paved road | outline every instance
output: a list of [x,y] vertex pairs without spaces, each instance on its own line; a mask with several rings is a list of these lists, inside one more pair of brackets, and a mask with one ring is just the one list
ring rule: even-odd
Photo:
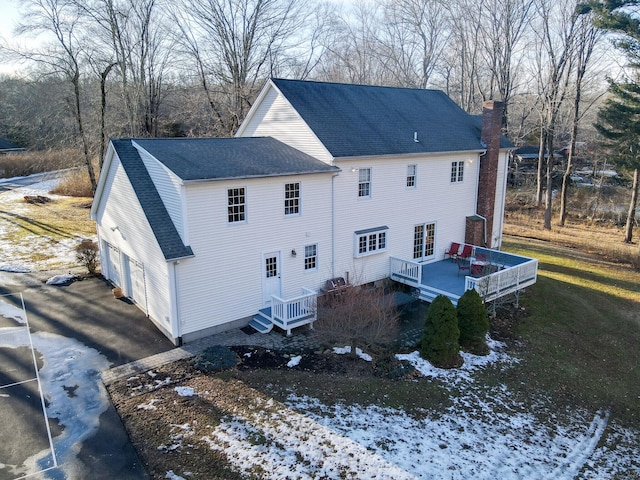
[[[137,307],[113,297],[110,286],[100,278],[90,278],[61,287],[45,285],[39,274],[20,274],[0,272],[0,295],[22,292],[32,336],[53,334],[77,340],[83,344],[100,352],[113,367],[172,349],[173,345],[156,329]],[[73,460],[79,465],[73,468],[78,474],[61,473],[63,469],[56,469],[48,473],[48,478],[139,479],[147,476],[115,410],[109,401],[109,407],[100,415],[98,431],[83,442],[78,454]],[[46,448],[42,415],[32,384],[3,392],[11,402],[0,403],[0,437],[5,438],[12,432],[23,432],[12,438],[12,442],[0,442],[0,463],[19,464],[29,456]],[[12,378],[29,376],[30,352],[27,348],[0,349],[0,371],[11,371]],[[55,422],[50,422],[54,438],[62,432]],[[13,478],[6,471],[0,466],[0,478]],[[8,326],[5,318],[0,328]],[[18,296],[5,297],[14,301]]]
[[6,178],[0,178],[0,193],[17,188],[24,187],[45,181],[54,180],[59,178],[71,169],[62,170],[40,173],[24,177]]

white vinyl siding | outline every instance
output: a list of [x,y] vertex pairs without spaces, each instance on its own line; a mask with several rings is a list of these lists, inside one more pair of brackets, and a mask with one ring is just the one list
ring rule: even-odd
[[[119,250],[119,271],[121,276],[129,273],[128,258],[137,262],[144,267],[145,292],[147,299],[147,314],[167,331],[171,330],[172,307],[168,276],[168,266],[125,172],[116,156],[111,164],[106,181],[102,201],[108,198],[108,202],[101,204],[96,213],[96,221],[102,249],[106,245],[110,245]],[[126,287],[130,281],[120,278],[120,286]],[[105,253],[101,252],[103,258]]]
[[333,158],[312,131],[288,102],[275,88],[270,87],[260,104],[247,123],[242,125],[241,136],[248,137],[270,136],[285,143],[326,163],[332,164]]
[[[455,195],[451,195],[449,184],[452,162],[463,162],[467,179],[477,178],[478,154],[440,154],[414,158],[411,163],[416,165],[416,189],[406,189],[399,187],[398,182],[406,180],[407,162],[397,158],[364,159],[357,161],[353,159],[338,164],[342,171],[335,179],[335,271],[337,276],[349,277],[352,282],[365,283],[389,277],[389,256],[407,259],[413,259],[415,225],[424,224],[426,219],[437,224],[434,243],[434,254],[428,261],[443,259],[445,248],[453,241],[463,241],[465,236],[465,217],[476,213],[476,181],[468,181],[458,184]],[[387,226],[386,241],[386,251],[377,254],[361,256],[354,255],[356,249],[354,237],[356,231],[370,229],[382,225]],[[367,202],[358,202],[355,190],[361,168],[372,168],[373,173],[371,185],[373,195]]]
[[141,158],[154,183],[163,203],[169,214],[184,243],[188,243],[187,234],[184,229],[183,218],[182,190],[181,181],[176,175],[159,162],[147,152],[141,148],[137,148]]
[[[319,252],[331,252],[331,210],[329,200],[331,196],[331,175],[317,174],[289,177],[254,179],[246,180],[247,201],[252,213],[245,224],[229,224],[226,209],[228,188],[238,186],[233,182],[205,182],[187,185],[186,192],[189,214],[189,226],[195,258],[181,262],[178,276],[183,335],[254,315],[263,305],[263,284],[264,254],[279,251],[283,299],[300,296],[302,287],[319,290],[331,275],[330,255],[317,256],[317,270],[305,270],[305,246],[316,244]],[[304,206],[304,215],[287,217],[282,214],[283,183],[299,182],[305,186],[300,195]],[[219,204],[223,208],[211,208]]]

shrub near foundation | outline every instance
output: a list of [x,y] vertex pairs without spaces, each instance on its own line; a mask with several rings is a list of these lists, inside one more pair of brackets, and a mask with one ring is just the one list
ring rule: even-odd
[[421,342],[420,355],[437,367],[442,368],[454,368],[462,365],[462,359],[459,353],[460,348],[459,341],[460,332],[458,325],[456,310],[449,298],[441,295],[434,299],[429,308],[427,314],[424,333]]
[[490,352],[486,342],[486,336],[489,329],[489,325],[486,308],[476,290],[467,290],[460,298],[456,307],[458,324],[460,332],[459,342],[462,349],[476,355],[486,355]]

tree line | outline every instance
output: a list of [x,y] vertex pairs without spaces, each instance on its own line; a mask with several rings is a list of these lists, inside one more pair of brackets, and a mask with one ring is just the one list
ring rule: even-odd
[[[505,102],[504,130],[516,145],[535,142],[540,148],[536,203],[546,205],[545,228],[550,228],[552,198],[551,178],[556,166],[551,154],[559,145],[570,147],[561,196],[561,224],[565,219],[566,187],[577,143],[594,140],[597,108],[607,90],[606,78],[617,85],[636,73],[634,62],[625,61],[634,50],[627,41],[639,1],[595,0],[356,0],[347,3],[307,0],[22,0],[22,21],[0,45],[0,54],[5,62],[21,62],[27,74],[0,76],[0,135],[30,148],[76,147],[81,151],[94,187],[96,177],[92,161],[103,157],[108,137],[223,136],[234,134],[266,79],[273,77],[441,89],[469,113],[479,113],[483,100],[496,99]],[[627,19],[625,28],[614,19]]]

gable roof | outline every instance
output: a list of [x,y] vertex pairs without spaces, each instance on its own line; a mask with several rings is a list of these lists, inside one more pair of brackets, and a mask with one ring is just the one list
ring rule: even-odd
[[136,139],[132,141],[148,152],[184,181],[211,180],[220,180],[238,178],[253,178],[277,176],[337,172],[341,170],[337,167],[331,166],[277,140],[269,137],[246,137],[242,138],[182,138],[160,139]]
[[294,80],[272,79],[272,83],[284,96],[334,157],[412,154],[458,151],[483,151],[477,119],[465,112],[442,91],[432,90],[332,83]]
[[111,141],[143,210],[149,224],[166,260],[174,260],[194,255],[191,247],[184,245],[180,236],[137,150],[130,139],[111,140]]
[[0,151],[21,151],[25,149],[7,140],[0,138]]

